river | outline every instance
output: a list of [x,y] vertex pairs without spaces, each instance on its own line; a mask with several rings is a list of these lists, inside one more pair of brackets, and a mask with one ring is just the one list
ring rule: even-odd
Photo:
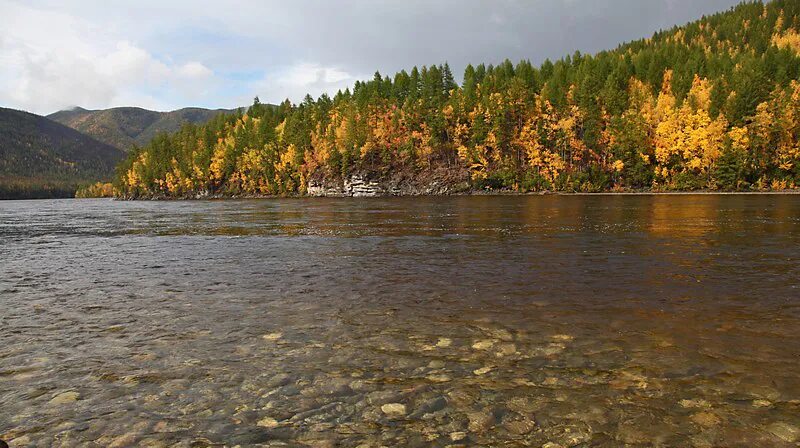
[[105,200],[0,201],[0,438],[15,446],[157,447],[252,446],[531,446],[552,448],[600,446],[797,447],[800,433],[800,195],[679,195],[675,196],[561,196],[239,200],[167,202],[128,202]]

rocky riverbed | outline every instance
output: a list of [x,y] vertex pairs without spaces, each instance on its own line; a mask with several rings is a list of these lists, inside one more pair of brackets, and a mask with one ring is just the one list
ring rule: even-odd
[[[800,439],[798,390],[691,367],[669,363],[680,349],[676,341],[653,334],[637,346],[614,340],[599,341],[547,329],[525,331],[487,322],[465,322],[462,331],[436,334],[401,334],[397,324],[384,333],[360,334],[357,340],[311,337],[313,328],[290,327],[234,343],[221,360],[167,359],[169,347],[134,354],[128,374],[109,366],[92,371],[81,384],[63,390],[52,384],[39,385],[34,381],[50,360],[36,358],[23,368],[3,369],[3,385],[18,385],[29,406],[12,406],[16,413],[7,420],[11,427],[2,435],[13,446],[161,447],[236,446],[537,446],[550,448],[592,446],[795,446]],[[212,333],[196,332],[177,336],[188,342],[214,338]],[[387,323],[405,318],[387,309],[378,319]],[[246,361],[248,369],[235,368]],[[124,333],[125,328],[105,331]]]

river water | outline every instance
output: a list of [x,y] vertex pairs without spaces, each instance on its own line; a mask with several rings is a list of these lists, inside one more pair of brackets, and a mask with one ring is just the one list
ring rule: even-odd
[[541,446],[549,448],[603,446],[798,447],[800,437],[800,196],[681,195],[677,196],[565,196],[142,202],[98,200],[13,201],[0,203],[0,438],[15,446],[157,447],[252,446]]

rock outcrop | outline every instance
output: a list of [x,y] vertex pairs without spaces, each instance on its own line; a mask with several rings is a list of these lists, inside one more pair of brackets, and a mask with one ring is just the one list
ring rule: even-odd
[[454,183],[453,179],[439,180],[430,179],[426,181],[403,179],[390,179],[372,178],[362,175],[352,175],[344,180],[333,181],[319,180],[310,180],[307,187],[307,195],[315,197],[372,197],[397,196],[446,195],[463,192],[469,189],[468,181],[457,179]]

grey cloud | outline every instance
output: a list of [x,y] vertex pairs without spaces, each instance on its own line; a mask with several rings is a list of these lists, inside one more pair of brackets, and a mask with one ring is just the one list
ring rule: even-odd
[[323,64],[344,64],[356,71],[381,70],[391,71],[417,64],[428,64],[449,61],[454,68],[461,69],[468,63],[496,63],[508,58],[512,60],[529,59],[538,64],[546,58],[556,59],[575,51],[592,52],[615,47],[621,42],[649,36],[656,30],[687,22],[708,13],[726,9],[736,3],[731,0],[708,0],[701,2],[686,0],[601,0],[581,1],[547,0],[513,1],[448,1],[430,2],[364,2],[360,1],[332,2],[320,7],[319,2],[301,2],[286,14],[288,23],[305,23],[304,30],[291,41],[298,53]]

